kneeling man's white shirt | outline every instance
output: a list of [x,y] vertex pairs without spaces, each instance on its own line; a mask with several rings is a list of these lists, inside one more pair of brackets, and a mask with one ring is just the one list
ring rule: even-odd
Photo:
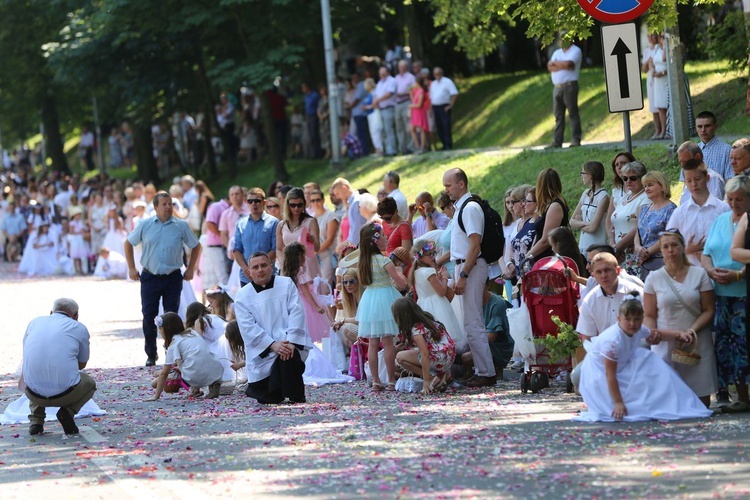
[[305,347],[304,352],[300,352],[303,362],[313,345],[306,326],[304,312],[297,288],[289,277],[275,276],[273,287],[257,293],[251,282],[242,288],[237,294],[234,306],[239,328],[245,345],[248,382],[257,382],[270,376],[273,364],[278,355],[272,351],[264,358],[259,357],[274,342],[288,341]]
[[618,278],[618,283],[616,291],[613,295],[605,295],[599,284],[594,288],[586,296],[580,308],[580,313],[576,329],[581,334],[589,337],[593,337],[597,336],[606,329],[617,322],[617,318],[622,300],[632,292],[636,291],[643,297],[643,288],[633,282]]
[[22,371],[25,383],[34,393],[47,397],[58,395],[80,382],[79,362],[83,363],[89,361],[89,332],[83,324],[61,313],[57,312],[47,316],[38,317],[31,321],[27,328],[23,341],[23,364]]

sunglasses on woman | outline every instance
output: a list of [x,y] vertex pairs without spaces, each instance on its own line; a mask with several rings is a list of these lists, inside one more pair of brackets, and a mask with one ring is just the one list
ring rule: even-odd
[[634,175],[632,176],[623,176],[621,177],[623,181],[623,182],[634,181],[638,180],[640,177],[641,176]]
[[277,205],[271,205],[267,204],[266,207],[268,209],[276,209],[280,207]]
[[292,208],[300,208],[304,207],[304,203],[288,203],[289,207]]
[[357,280],[355,279],[352,279],[348,280],[342,280],[342,284],[345,286],[353,285],[357,283]]

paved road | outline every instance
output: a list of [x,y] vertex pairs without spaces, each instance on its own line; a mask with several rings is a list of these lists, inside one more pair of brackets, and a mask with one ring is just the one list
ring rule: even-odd
[[582,400],[555,387],[539,395],[521,395],[515,381],[503,381],[491,390],[453,391],[433,397],[387,393],[370,395],[363,383],[308,388],[308,404],[295,406],[259,407],[240,394],[209,401],[167,395],[156,403],[145,403],[154,369],[144,369],[137,283],[103,282],[91,278],[21,279],[7,265],[0,268],[3,327],[0,334],[3,355],[0,364],[0,409],[18,397],[14,373],[21,358],[21,339],[28,320],[48,313],[53,299],[63,295],[75,298],[81,305],[80,318],[92,333],[92,357],[87,370],[100,385],[95,399],[108,415],[79,421],[83,436],[64,440],[57,422],[47,423],[45,435],[30,439],[26,424],[0,427],[0,486],[3,498],[97,498],[194,498],[248,495],[260,498],[303,496],[314,498],[421,498],[450,497],[557,498],[690,496],[694,497],[747,498],[750,494],[750,417],[721,415],[699,422],[586,425],[569,421]]

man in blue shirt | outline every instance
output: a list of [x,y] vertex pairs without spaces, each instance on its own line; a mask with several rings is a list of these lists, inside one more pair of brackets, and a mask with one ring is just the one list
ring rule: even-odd
[[10,262],[15,262],[16,258],[20,256],[22,249],[22,243],[23,237],[28,228],[24,217],[21,213],[16,211],[16,203],[12,201],[8,204],[7,213],[0,223],[0,228],[5,238],[5,253],[6,259]]
[[319,120],[317,112],[320,95],[306,82],[300,86],[304,95],[304,105],[308,137],[310,142],[310,149],[313,160],[322,157],[319,127]]
[[366,114],[363,108],[363,104],[368,94],[364,86],[364,82],[360,81],[360,74],[354,73],[351,78],[351,82],[354,88],[354,100],[351,104],[351,113],[356,125],[356,133],[362,147],[363,153],[363,157],[369,154],[368,142],[369,140],[369,128]]
[[[192,280],[201,252],[201,245],[193,232],[185,221],[172,216],[172,198],[167,192],[159,192],[154,199],[155,216],[142,220],[124,242],[124,249],[129,271],[130,279],[141,281],[141,297],[145,343],[145,350],[148,356],[146,366],[154,366],[158,357],[156,341],[157,329],[154,321],[158,313],[161,299],[165,312],[178,312],[183,278],[186,282]],[[143,272],[139,273],[135,265],[134,247],[141,242],[143,250],[141,260]],[[181,275],[183,244],[192,249],[185,275]]]
[[260,188],[256,187],[249,190],[246,199],[250,208],[250,215],[241,217],[237,222],[235,235],[234,258],[241,270],[240,277],[240,283],[242,287],[248,284],[251,278],[248,260],[255,252],[263,252],[267,254],[272,263],[276,258],[276,231],[279,220],[265,212],[265,192]]
[[343,178],[337,178],[332,185],[333,192],[338,199],[343,200],[347,200],[348,209],[347,214],[349,221],[350,228],[347,240],[357,247],[359,245],[360,237],[360,231],[366,220],[360,213],[359,208],[359,203],[360,195],[358,191],[353,190],[348,180]]

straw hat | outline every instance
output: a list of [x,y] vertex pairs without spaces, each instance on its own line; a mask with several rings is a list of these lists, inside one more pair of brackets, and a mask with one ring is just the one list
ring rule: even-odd
[[77,215],[81,215],[84,211],[82,207],[76,206],[72,206],[68,208],[68,215],[71,219]]
[[338,266],[342,268],[346,268],[350,267],[357,266],[359,259],[360,251],[357,249],[348,254],[348,255],[339,261]]

